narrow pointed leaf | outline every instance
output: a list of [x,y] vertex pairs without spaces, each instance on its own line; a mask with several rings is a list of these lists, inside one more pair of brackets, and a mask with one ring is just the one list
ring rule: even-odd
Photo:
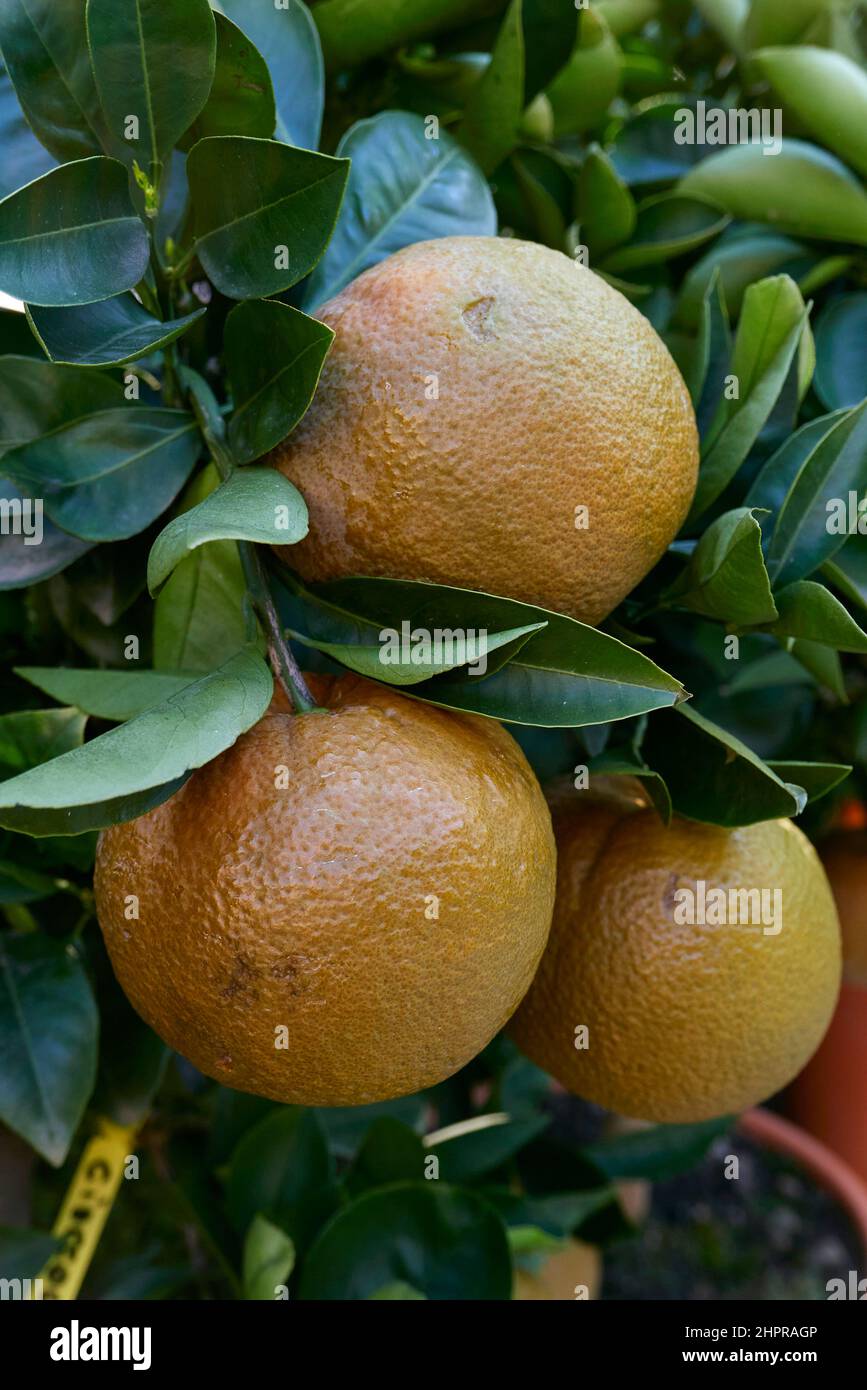
[[267,63],[257,47],[239,27],[223,14],[215,11],[216,31],[216,61],[213,81],[207,101],[190,128],[179,143],[179,148],[187,150],[201,138],[229,134],[269,138],[274,135],[276,118],[275,95]]
[[776,599],[779,617],[770,629],[776,636],[789,637],[822,643],[839,651],[867,653],[867,635],[838,600],[821,584],[808,580],[794,581],[777,592]]
[[194,674],[173,673],[158,671],[125,671],[67,668],[17,667],[16,674],[56,700],[88,715],[114,722],[124,722],[178,693],[197,678]]
[[117,366],[138,360],[174,341],[187,331],[207,311],[204,307],[180,318],[162,322],[150,315],[130,293],[92,304],[61,308],[27,306],[27,314],[34,333],[51,362],[83,366]]
[[301,0],[283,0],[282,5],[262,5],[259,0],[222,0],[218,6],[256,45],[267,61],[274,87],[277,111],[276,138],[311,151],[318,148],[324,99],[324,67],[318,31],[311,12]]
[[810,133],[852,168],[867,176],[867,75],[857,63],[840,53],[809,45],[786,47],[767,47],[751,54],[750,60],[782,99],[787,111],[792,112]]
[[772,622],[777,614],[762,553],[762,534],[761,527],[751,508],[739,508],[726,513],[713,522],[701,538],[678,580],[665,592],[664,601],[721,621],[742,626]]
[[215,671],[201,677],[143,713],[71,752],[0,784],[0,824],[32,835],[73,834],[132,818],[171,795],[191,771],[214,758],[261,718],[271,701],[274,678],[260,653],[246,649]]

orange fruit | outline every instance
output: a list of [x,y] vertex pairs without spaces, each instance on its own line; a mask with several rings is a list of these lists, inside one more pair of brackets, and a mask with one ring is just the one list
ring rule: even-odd
[[136,1010],[165,1041],[205,1073],[234,1088],[301,1105],[359,1105],[417,1091],[444,1079],[471,1059],[505,1023],[531,982],[551,924],[556,856],[547,803],[520,749],[501,725],[472,716],[454,715],[352,676],[315,682],[329,712],[293,716],[276,706],[232,747],[194,774],[170,800],[136,820],[101,833],[94,880],[99,919],[117,977]]
[[521,240],[461,236],[412,245],[365,272],[318,312],[337,334],[313,402],[302,422],[271,458],[304,494],[310,513],[310,534],[284,557],[308,581],[367,575],[429,581],[505,595],[597,623],[648,573],[674,537],[688,511],[695,487],[698,455],[697,432],[689,395],[669,353],[647,320],[612,286],[559,252]]
[[[531,1059],[579,1095],[627,1116],[659,1122],[694,1122],[743,1109],[775,1093],[798,1072],[820,1043],[833,1012],[840,985],[840,934],[833,898],[816,852],[801,831],[785,819],[729,830],[677,818],[667,829],[639,795],[610,794],[599,778],[595,794],[558,790],[552,805],[558,852],[558,889],[550,940],[534,982],[511,1026],[515,1038]],[[768,890],[766,913],[760,925],[761,898],[730,897],[730,890]],[[711,890],[723,890],[722,922]]]
[[844,976],[852,983],[867,986],[867,832],[860,830],[839,830],[830,834],[819,844],[819,852],[835,898],[842,931]]
[[520,1301],[574,1300],[578,1298],[598,1299],[602,1278],[602,1259],[598,1248],[570,1238],[563,1248],[546,1257],[537,1270],[531,1270],[519,1267],[515,1271],[512,1299]]

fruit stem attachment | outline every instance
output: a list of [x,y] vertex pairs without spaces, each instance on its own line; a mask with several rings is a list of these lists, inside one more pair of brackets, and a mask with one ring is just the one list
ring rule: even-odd
[[[269,659],[275,679],[279,682],[297,714],[309,713],[319,708],[310,691],[286,639],[257,546],[249,541],[238,541],[238,549],[250,599],[266,634]],[[187,370],[184,377],[190,403],[221,480],[226,481],[236,468],[235,460],[225,441],[222,418],[205,382]]]

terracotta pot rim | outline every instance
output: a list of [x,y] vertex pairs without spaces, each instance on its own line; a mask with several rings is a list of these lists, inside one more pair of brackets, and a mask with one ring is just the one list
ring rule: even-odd
[[740,1115],[737,1128],[761,1146],[792,1157],[818,1184],[838,1200],[847,1212],[861,1239],[867,1260],[867,1185],[850,1166],[829,1148],[797,1125],[774,1112],[761,1108],[755,1108]]

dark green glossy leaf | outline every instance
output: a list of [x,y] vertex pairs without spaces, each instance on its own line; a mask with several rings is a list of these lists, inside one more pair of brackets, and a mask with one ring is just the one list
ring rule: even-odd
[[582,237],[588,247],[592,258],[603,255],[613,247],[629,240],[634,233],[636,221],[636,208],[634,199],[606,153],[595,143],[588,148],[580,173],[578,203]]
[[7,480],[0,478],[0,514],[11,518],[18,512],[24,527],[11,525],[0,533],[0,592],[25,588],[62,571],[92,548],[90,543],[71,536],[56,527],[44,516],[39,520],[36,508],[42,500],[23,493]]
[[564,727],[600,723],[671,705],[683,697],[682,685],[645,656],[604,633],[569,618],[511,600],[448,587],[393,580],[353,579],[307,589],[294,582],[294,598],[284,611],[289,626],[314,638],[338,642],[379,642],[379,633],[387,627],[400,632],[404,620],[421,629],[499,632],[543,622],[546,627],[531,637],[507,666],[482,679],[441,677],[412,690],[413,694],[437,704],[519,723]]
[[675,812],[694,820],[730,827],[799,814],[806,801],[806,794],[800,786],[784,782],[742,742],[687,704],[674,711],[657,714],[649,723],[642,750],[648,764],[662,775],[670,791]]
[[236,543],[227,541],[212,543],[193,552],[181,562],[157,597],[154,620],[154,664],[158,669],[171,670],[208,671],[234,655],[249,638],[243,607],[246,589]]
[[[16,674],[56,700],[88,715],[115,722],[124,722],[177,694],[195,679],[195,675],[152,671],[125,671],[21,666],[14,669]],[[55,713],[70,714],[69,709]]]
[[335,225],[349,169],[348,161],[320,155],[271,141],[225,136],[200,141],[189,154],[187,168],[195,215],[196,253],[210,278],[222,293],[234,299],[265,297],[287,290],[310,271],[320,259]]
[[249,1300],[274,1300],[277,1287],[284,1285],[292,1271],[295,1261],[295,1245],[285,1232],[261,1215],[257,1215],[249,1227],[244,1245],[242,1275],[244,1297]]
[[752,221],[767,221],[783,232],[823,240],[851,242],[867,246],[867,191],[841,162],[825,151],[800,140],[784,139],[781,153],[766,158],[762,144],[737,145],[710,155],[686,175],[679,186],[680,193],[710,197],[736,217]]
[[421,1138],[406,1124],[391,1116],[381,1116],[372,1122],[366,1132],[346,1177],[347,1189],[353,1197],[369,1189],[400,1181],[417,1181],[424,1177],[425,1153]]
[[64,1161],[94,1084],[97,1052],[98,1014],[84,970],[72,949],[40,933],[18,937],[5,934],[0,938],[0,1058],[0,1118],[56,1167]]
[[334,333],[328,326],[278,301],[252,300],[236,306],[226,319],[224,349],[234,408],[229,424],[228,437],[233,456],[240,463],[250,463],[281,442],[300,421],[312,400]]
[[776,636],[797,638],[821,643],[840,651],[867,653],[867,636],[844,607],[824,585],[808,580],[801,580],[788,584],[777,592],[776,599],[779,617],[770,629]]
[[140,532],[169,506],[190,474],[202,444],[194,419],[184,411],[129,406],[99,412],[8,452],[3,459],[3,470],[20,486],[44,489],[46,512],[54,522],[75,535],[90,540],[119,540]]
[[636,225],[629,244],[610,253],[602,262],[602,269],[617,273],[667,260],[690,251],[723,231],[729,221],[728,214],[710,200],[697,197],[686,197],[680,194],[663,194],[644,201],[638,208]]
[[657,1182],[677,1176],[693,1168],[700,1162],[715,1139],[731,1128],[732,1117],[724,1116],[717,1119],[689,1125],[657,1125],[628,1133],[615,1135],[584,1147],[582,1152],[611,1179],[644,1179]]
[[850,601],[867,610],[867,532],[860,531],[849,537],[831,561],[822,566],[822,575]]
[[132,288],[143,277],[148,261],[149,250],[146,230],[132,208],[125,167],[115,159],[96,157],[62,165],[0,201],[0,289],[14,297],[38,305],[78,305],[105,299]]
[[148,561],[148,584],[151,594],[156,593],[183,558],[197,547],[218,540],[243,540],[264,544],[293,544],[302,539],[308,530],[308,516],[306,504],[297,489],[277,470],[268,468],[248,468],[236,471],[203,501],[171,520],[154,542]]
[[455,1183],[470,1182],[500,1167],[522,1148],[550,1126],[550,1117],[544,1114],[525,1118],[513,1119],[506,1115],[484,1117],[492,1122],[479,1125],[473,1119],[467,1124],[457,1123],[454,1135],[443,1134],[435,1143],[426,1140],[426,1150],[439,1159],[439,1179]]
[[741,626],[773,622],[777,614],[762,553],[762,529],[751,508],[744,507],[727,512],[715,520],[702,536],[677,581],[665,592],[664,601],[721,621]]
[[46,435],[93,413],[123,405],[124,393],[121,384],[104,374],[49,363],[28,357],[7,356],[0,358],[0,454]]
[[831,763],[770,760],[768,764],[776,774],[785,781],[802,787],[806,790],[810,803],[818,800],[836,787],[852,772],[851,765]]
[[652,97],[638,104],[617,134],[609,153],[616,170],[629,187],[654,185],[679,178],[706,156],[705,148],[696,144],[678,144],[674,139],[678,128],[677,113],[692,103],[686,93],[674,97],[666,96]]
[[207,0],[131,0],[87,0],[87,32],[95,80],[106,122],[115,148],[122,149],[129,163],[136,160],[143,171],[155,177],[163,160],[203,108],[209,94],[214,71],[216,42],[214,17]]
[[496,215],[490,190],[477,165],[444,130],[436,140],[426,138],[423,118],[404,112],[386,112],[353,125],[338,145],[338,156],[352,160],[346,197],[332,238],[305,291],[305,305],[311,309],[329,299],[364,270],[411,243],[451,235],[493,235],[496,231]]
[[[785,476],[792,464],[800,464],[780,509],[765,552],[768,570],[774,585],[784,585],[807,576],[837,553],[858,523],[859,513],[851,504],[863,495],[867,449],[867,400],[853,410],[814,421],[802,429],[777,455],[776,472]],[[757,481],[754,491],[764,486],[765,472],[771,473],[772,459]]]
[[310,638],[290,629],[291,636],[303,645],[310,646],[364,676],[401,687],[418,685],[434,677],[466,668],[482,668],[472,674],[494,673],[514,658],[532,634],[544,628],[544,622],[488,634],[483,637],[469,636],[464,640],[444,641],[439,648],[425,633],[414,646],[408,627],[402,640],[396,629],[386,629],[369,642],[342,643]]
[[738,471],[777,401],[804,331],[807,313],[797,286],[786,276],[777,276],[759,282],[747,291],[734,345],[730,374],[737,382],[737,397],[722,399],[702,443],[702,459],[697,489],[687,524],[694,522],[721,493]]
[[244,650],[214,672],[204,675],[146,712],[82,746],[0,785],[0,824],[35,835],[76,833],[133,817],[172,794],[189,771],[209,761],[231,745],[265,713],[273,693],[273,680],[266,662],[256,651]]
[[82,744],[86,720],[77,708],[29,710],[0,715],[0,778],[5,779],[43,763]]
[[511,1260],[504,1225],[491,1207],[476,1194],[433,1182],[394,1184],[362,1195],[331,1219],[302,1265],[300,1297],[307,1300],[364,1299],[401,1280],[431,1299],[509,1299],[512,1279]]
[[27,306],[27,313],[34,332],[49,359],[57,363],[84,366],[111,366],[122,365],[144,357],[174,341],[189,329],[207,310],[200,308],[180,318],[162,322],[151,316],[131,294],[124,294],[98,303],[62,308]]
[[229,1214],[237,1229],[244,1231],[259,1212],[276,1222],[293,1240],[300,1253],[305,1248],[338,1203],[334,1165],[320,1118],[315,1110],[285,1106],[249,1130],[234,1153],[229,1171],[226,1191]]
[[0,7],[0,49],[29,125],[45,148],[61,161],[80,159],[101,152],[101,115],[86,42],[85,0],[5,0]]
[[794,114],[813,136],[851,167],[867,176],[867,75],[862,67],[843,54],[812,46],[770,47],[751,53],[750,60],[783,101],[786,111]]
[[795,658],[810,674],[818,684],[830,691],[841,704],[848,704],[848,696],[845,677],[839,653],[832,647],[826,644],[805,639],[793,639],[788,649]]
[[274,135],[276,119],[275,95],[267,63],[251,39],[234,23],[223,14],[216,12],[216,61],[213,81],[206,104],[180,143],[180,149],[189,149],[198,139],[222,135],[239,135],[268,138]]
[[266,59],[271,74],[276,99],[277,117],[276,138],[312,151],[318,147],[324,97],[324,68],[318,32],[310,11],[300,0],[284,0],[280,7],[260,4],[260,0],[222,0],[219,7],[256,45]]
[[817,360],[815,378],[815,389],[823,404],[830,410],[854,406],[867,397],[867,291],[846,294],[828,304],[817,322],[815,335]]
[[696,408],[696,418],[701,440],[705,438],[719,407],[725,385],[725,380],[731,356],[731,335],[727,307],[720,276],[715,272],[706,290],[702,305],[697,344],[695,353],[696,363],[686,379]]
[[0,165],[0,198],[41,176],[54,166],[55,161],[34,136],[24,117],[10,79],[5,69],[0,66],[0,148],[3,152],[3,159]]

